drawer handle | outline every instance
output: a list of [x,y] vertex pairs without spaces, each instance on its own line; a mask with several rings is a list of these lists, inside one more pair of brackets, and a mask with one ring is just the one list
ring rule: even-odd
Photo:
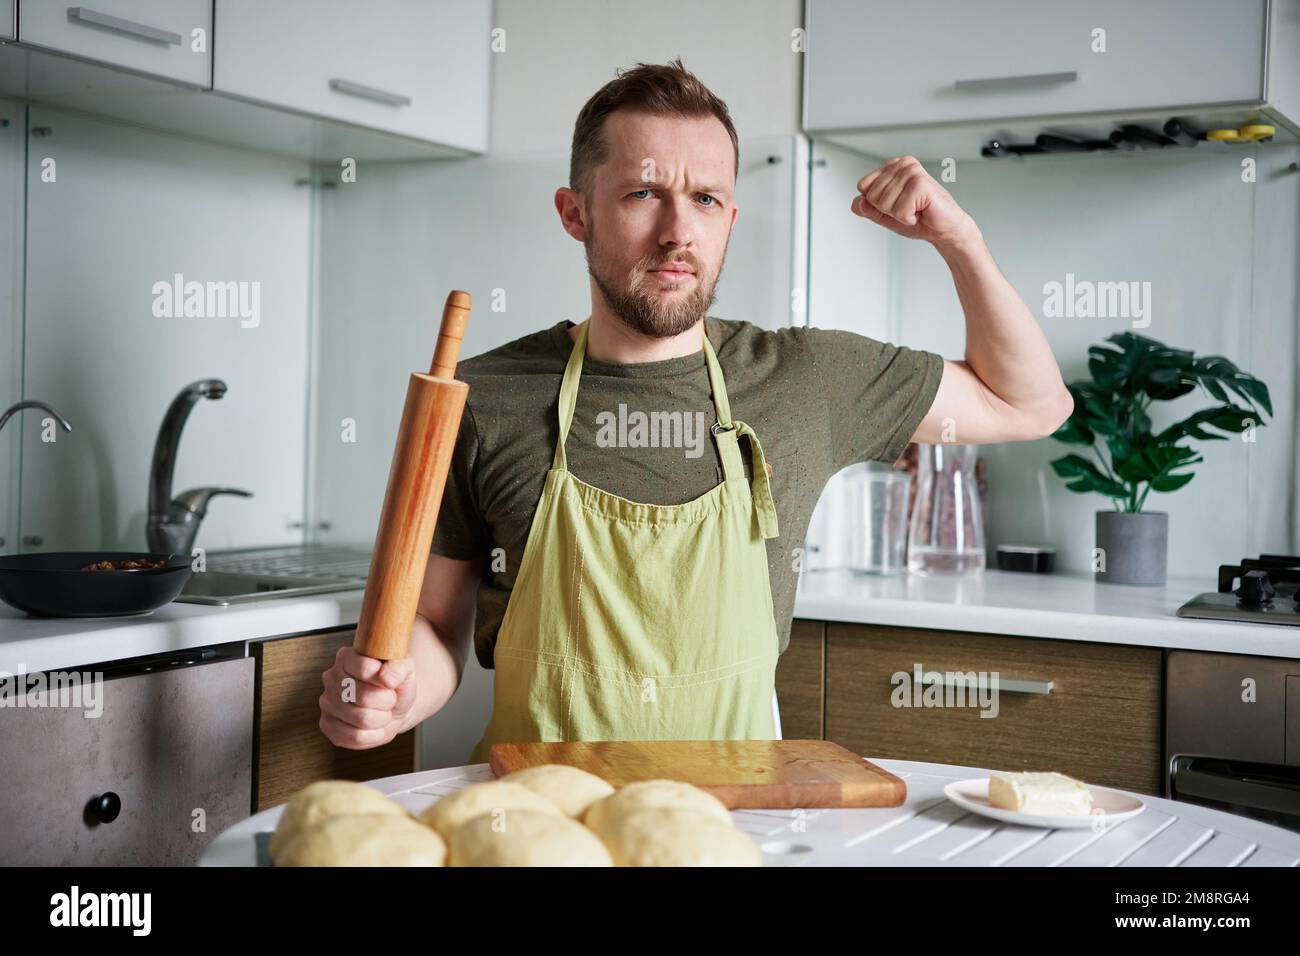
[[116,820],[121,810],[121,799],[116,793],[109,791],[91,800],[91,812],[100,823],[107,824]]
[[180,34],[114,16],[84,7],[69,7],[68,16],[71,21],[101,27],[144,40],[172,45],[179,45],[184,41]]
[[391,106],[409,106],[412,101],[410,97],[404,95],[375,88],[344,79],[335,78],[329,80],[329,87],[334,91]]
[[1050,84],[1075,82],[1079,79],[1077,71],[1058,72],[960,80],[955,82],[954,88],[958,90],[973,91],[996,89],[1017,88]]
[[[1005,678],[1000,677],[998,683],[998,693],[1009,693],[1044,696],[1052,694],[1054,687],[1054,681],[1048,680]],[[971,683],[959,673],[945,673],[940,684],[945,687],[971,687]],[[985,679],[977,679],[975,686],[977,690],[989,689],[989,682]]]

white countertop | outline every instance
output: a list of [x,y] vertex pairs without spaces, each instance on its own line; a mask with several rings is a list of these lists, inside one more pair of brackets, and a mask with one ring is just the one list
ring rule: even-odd
[[795,604],[795,617],[804,619],[1125,644],[1300,659],[1300,627],[1177,618],[1175,610],[1198,593],[1217,590],[1213,578],[1170,578],[1163,588],[1097,583],[1091,574],[1038,574],[992,570],[965,576],[931,576],[916,574],[872,576],[841,570],[806,572],[801,576]]
[[[1300,628],[1177,618],[1174,610],[1195,594],[1216,589],[1212,579],[1171,578],[1163,588],[1099,584],[1089,574],[1030,574],[990,570],[964,577],[909,575],[877,577],[836,570],[803,573],[797,594],[794,616],[806,619],[1150,646],[1300,659]],[[172,603],[145,615],[113,618],[32,618],[0,602],[0,672],[19,673],[71,668],[209,645],[259,640],[357,624],[363,593],[362,589],[293,598],[278,598],[225,607]]]
[[[1207,807],[1138,794],[1147,807],[1138,815],[1105,828],[1060,830],[1004,824],[965,810],[947,799],[942,788],[954,780],[988,777],[989,771],[975,768],[868,757],[872,762],[906,781],[907,797],[900,807],[864,809],[734,810],[733,821],[760,845],[766,866],[1290,866],[1300,865],[1300,833]],[[473,783],[495,779],[488,763],[401,775],[370,782],[416,814],[443,796]],[[251,817],[218,835],[204,852],[200,866],[256,866],[256,833],[272,831],[284,807],[276,807]]]
[[357,589],[291,598],[280,598],[223,606],[171,603],[141,616],[91,618],[34,618],[0,602],[0,672],[27,673],[78,667],[167,652],[240,641],[251,641],[357,624],[364,590]]

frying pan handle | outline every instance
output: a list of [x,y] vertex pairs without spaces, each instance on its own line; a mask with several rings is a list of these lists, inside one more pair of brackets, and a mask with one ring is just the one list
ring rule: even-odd
[[462,291],[452,291],[448,296],[445,304],[433,360],[430,370],[430,375],[442,378],[454,378],[459,353],[462,343],[472,301],[470,294]]

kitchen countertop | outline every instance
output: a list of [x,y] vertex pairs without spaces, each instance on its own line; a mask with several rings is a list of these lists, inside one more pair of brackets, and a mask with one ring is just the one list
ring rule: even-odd
[[[1300,627],[1179,619],[1175,609],[1198,592],[1215,590],[1213,579],[1171,578],[1163,588],[1097,584],[1089,574],[1038,575],[992,570],[966,577],[907,575],[876,577],[840,570],[804,572],[797,593],[794,616],[805,619],[1162,647],[1300,659]],[[0,602],[0,673],[28,673],[77,667],[236,641],[254,641],[357,624],[363,593],[362,589],[293,598],[277,598],[223,607],[173,603],[145,615],[120,618],[32,618]]]
[[[1220,810],[1139,794],[1146,806],[1142,813],[1107,828],[1062,830],[1003,824],[961,808],[947,799],[942,788],[954,780],[987,777],[990,771],[951,765],[867,758],[907,782],[905,803],[895,808],[808,809],[796,817],[787,809],[731,811],[736,826],[750,835],[762,847],[764,866],[1293,866],[1300,864],[1300,833]],[[437,800],[470,784],[496,778],[486,763],[383,778],[370,783],[416,814]],[[276,807],[257,814],[219,834],[204,852],[200,866],[256,866],[256,833],[273,831],[283,807]],[[803,825],[797,833],[790,824],[794,818]]]
[[0,673],[32,673],[85,666],[179,650],[242,641],[246,642],[357,624],[364,591],[357,589],[291,598],[277,598],[225,606],[171,603],[141,616],[89,618],[35,618],[0,602]]
[[1097,583],[1091,574],[1037,574],[990,570],[975,575],[947,577],[912,574],[873,577],[844,570],[806,571],[801,577],[795,603],[795,617],[804,619],[1135,645],[1300,659],[1300,627],[1177,618],[1175,610],[1198,593],[1217,590],[1214,578],[1171,577],[1163,588]]

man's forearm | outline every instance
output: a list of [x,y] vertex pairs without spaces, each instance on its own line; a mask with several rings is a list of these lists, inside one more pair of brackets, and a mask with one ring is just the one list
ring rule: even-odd
[[458,688],[463,673],[464,661],[458,659],[447,644],[437,636],[431,623],[422,615],[416,614],[408,654],[414,663],[416,671],[416,700],[402,722],[401,732],[405,732],[442,709]]
[[973,221],[969,231],[949,244],[936,247],[950,269],[966,321],[965,362],[987,388],[1008,404],[1029,416],[1058,421],[1067,395],[1056,360],[1035,316],[1000,271]]

